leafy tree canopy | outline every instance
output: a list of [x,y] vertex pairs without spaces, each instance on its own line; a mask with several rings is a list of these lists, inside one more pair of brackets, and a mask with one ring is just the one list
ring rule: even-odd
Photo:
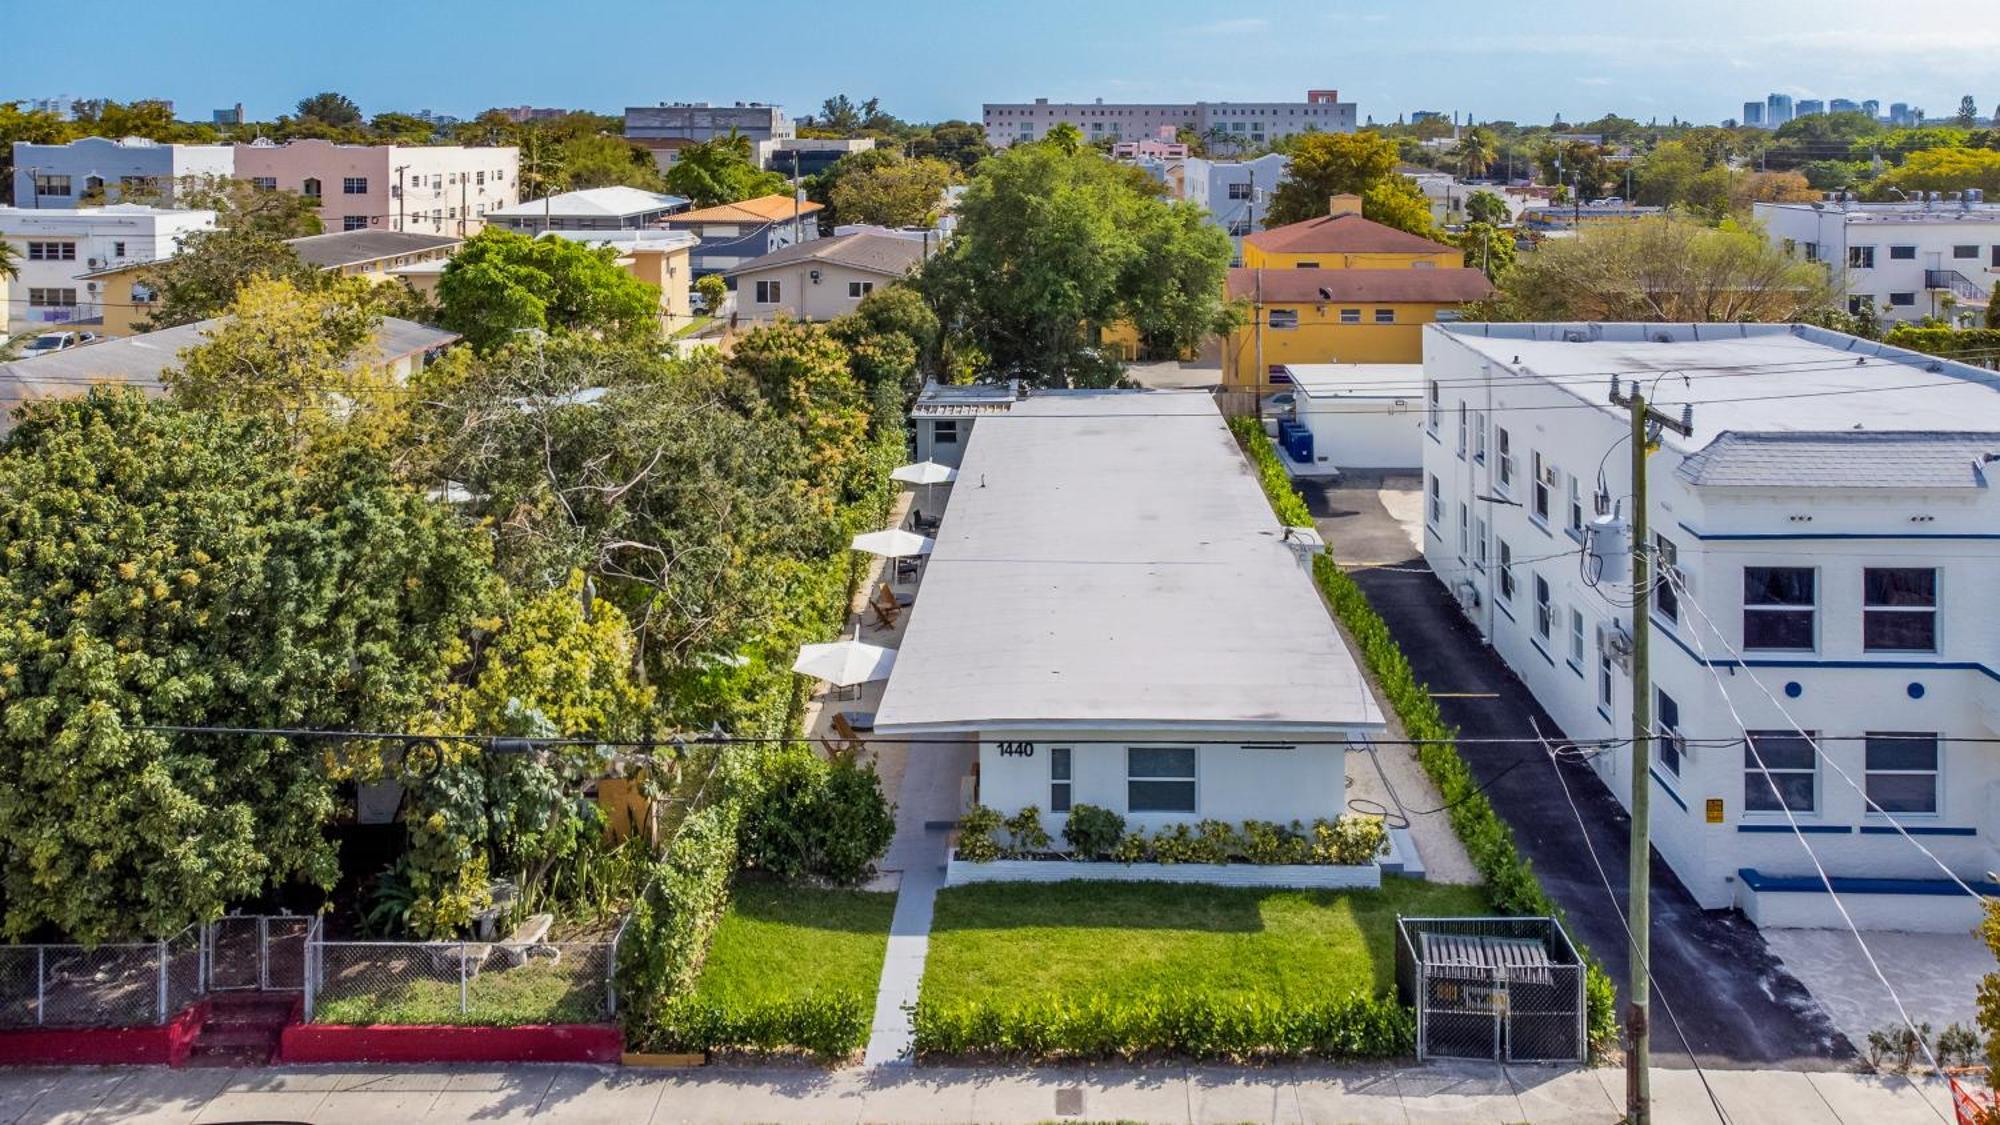
[[1274,192],[1266,214],[1267,225],[1278,226],[1325,216],[1331,195],[1358,194],[1364,198],[1364,217],[1418,233],[1429,234],[1432,224],[1429,208],[1412,182],[1396,173],[1400,158],[1396,142],[1372,133],[1306,133],[1289,139],[1290,165]]
[[329,91],[308,96],[296,104],[296,114],[299,119],[313,121],[336,128],[348,128],[358,126],[362,123],[362,113],[354,101],[343,94]]
[[929,227],[934,223],[942,203],[944,190],[954,181],[953,167],[937,159],[897,160],[841,175],[830,192],[830,200],[842,223],[860,223],[894,227]]
[[752,162],[749,140],[733,131],[730,135],[687,146],[680,151],[678,159],[663,179],[668,191],[687,197],[699,208],[788,191],[787,180],[780,174],[760,169]]
[[518,335],[532,330],[586,332],[625,338],[647,338],[659,331],[659,296],[657,288],[632,277],[616,264],[616,251],[554,236],[532,238],[517,232],[490,227],[468,240],[444,268],[437,290],[443,327],[459,332],[479,351],[491,351]]
[[318,288],[326,278],[320,271],[302,261],[293,248],[277,238],[248,225],[197,232],[185,238],[176,256],[150,265],[141,274],[157,294],[152,314],[139,326],[147,332],[194,322],[218,316],[234,302],[240,289],[256,279],[283,280],[302,291]]

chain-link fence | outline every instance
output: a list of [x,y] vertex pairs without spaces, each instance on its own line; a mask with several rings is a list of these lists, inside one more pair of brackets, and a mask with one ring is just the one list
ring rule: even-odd
[[303,988],[305,972],[305,948],[310,936],[318,931],[322,920],[316,916],[286,915],[229,915],[211,924],[207,932],[207,988],[211,991],[295,991]]
[[462,1024],[507,1025],[605,1022],[616,1008],[612,993],[613,942],[324,942],[315,938],[306,944],[306,1017],[309,1022],[348,1024]]
[[192,926],[162,941],[102,944],[93,947],[71,944],[0,945],[0,1027],[65,1026],[138,1026],[162,1023],[201,995],[203,980],[201,927]]
[[1416,1008],[1418,1058],[1490,1059],[1500,1061],[1584,1061],[1586,1055],[1584,965],[1558,922],[1552,918],[1399,918],[1396,953],[1398,989],[1403,1001]]

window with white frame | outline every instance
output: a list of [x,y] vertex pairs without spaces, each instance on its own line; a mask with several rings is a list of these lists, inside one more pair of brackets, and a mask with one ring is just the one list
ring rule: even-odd
[[1531,451],[1531,465],[1533,472],[1531,513],[1537,521],[1546,524],[1549,516],[1552,486],[1558,470],[1546,462],[1539,451]]
[[1251,198],[1251,188],[1247,182],[1232,182],[1227,185],[1227,200],[1247,200]]
[[1571,607],[1568,612],[1570,641],[1569,661],[1580,670],[1585,658],[1584,618],[1582,612],[1575,607]]
[[1744,567],[1743,648],[1759,650],[1812,650],[1815,646],[1816,594],[1816,571],[1810,567]]
[[1457,430],[1456,453],[1460,458],[1464,457],[1468,451],[1469,408],[1465,402],[1461,401],[1458,405],[1457,416]]
[[349,215],[343,217],[343,231],[350,231],[366,229],[369,224],[368,217],[363,215]]
[[1510,433],[1503,427],[1495,426],[1495,440],[1497,448],[1497,487],[1504,492],[1510,489],[1513,483],[1514,469]]
[[28,301],[30,307],[53,308],[75,307],[77,303],[77,291],[73,288],[54,288],[30,287]]
[[1373,319],[1375,324],[1396,324],[1396,314],[1394,308],[1378,308],[1373,311]]
[[34,178],[35,194],[44,197],[66,197],[72,195],[72,178],[66,175],[36,174]]
[[1939,739],[1937,733],[1893,732],[1870,732],[1865,737],[1865,791],[1874,808],[1889,814],[1933,814],[1939,812]]
[[1615,658],[1609,647],[1607,632],[1599,632],[1597,644],[1598,668],[1598,680],[1597,691],[1599,708],[1608,716],[1613,712]]
[[1566,480],[1568,503],[1568,526],[1571,531],[1581,532],[1584,521],[1584,509],[1581,496],[1579,479],[1571,474]]
[[1459,541],[1458,556],[1462,563],[1469,556],[1470,538],[1470,523],[1469,508],[1465,503],[1461,502],[1458,507],[1459,520],[1458,525],[1458,535]]
[[1535,603],[1535,633],[1544,642],[1551,642],[1555,611],[1553,604],[1550,583],[1542,576],[1536,573],[1533,577],[1533,584]]
[[1053,813],[1066,813],[1071,809],[1073,788],[1072,761],[1072,747],[1052,747],[1049,754],[1050,768],[1050,788],[1049,811]]
[[1428,474],[1428,522],[1434,527],[1441,526],[1444,510],[1441,495],[1441,485],[1439,479],[1433,474]]
[[1269,327],[1275,330],[1285,330],[1296,329],[1299,324],[1299,310],[1293,309],[1274,308],[1269,310]]
[[74,261],[76,257],[76,243],[72,241],[28,241],[27,246],[27,256],[29,261]]
[[267,176],[255,176],[250,178],[250,183],[253,189],[262,192],[271,192],[277,190],[277,181],[275,177]]
[[1473,448],[1475,460],[1483,463],[1486,459],[1487,445],[1487,437],[1486,418],[1484,412],[1473,411]]
[[871,281],[849,281],[848,286],[848,294],[851,299],[859,299],[871,293],[875,284]]
[[1654,714],[1655,758],[1674,776],[1679,777],[1686,741],[1680,731],[1679,714],[1677,702],[1665,692],[1656,688]]
[[1361,308],[1344,308],[1339,311],[1339,321],[1343,324],[1358,324],[1362,323]]
[[938,419],[932,421],[932,437],[934,445],[957,444],[960,438],[959,423],[957,419]]
[[1862,269],[1873,268],[1875,256],[1873,246],[1850,246],[1848,253],[1848,264],[1850,268],[1858,268]]
[[1793,730],[1749,731],[1744,750],[1745,789],[1744,808],[1746,812],[1813,812],[1816,804],[1817,776],[1816,754],[1810,733]]
[[1499,570],[1499,592],[1501,600],[1511,602],[1515,591],[1515,583],[1512,568],[1513,557],[1511,547],[1503,540],[1496,540]]
[[1487,532],[1487,525],[1483,517],[1474,517],[1474,536],[1473,555],[1475,564],[1479,569],[1484,570],[1488,559]]
[[1863,651],[1933,652],[1937,650],[1937,569],[1904,567],[1876,568],[1864,568]]
[[774,304],[781,301],[781,282],[777,280],[755,281],[754,292],[754,299],[757,304]]
[[1127,747],[1128,781],[1127,811],[1133,813],[1161,812],[1166,813],[1193,813],[1197,811],[1196,772],[1197,750],[1193,747]]
[[322,194],[320,179],[310,177],[303,180],[301,186],[301,195],[312,198],[319,198]]
[[364,177],[343,177],[343,193],[349,195],[355,195],[368,194],[368,179]]
[[1439,382],[1433,379],[1428,381],[1427,400],[1427,429],[1435,436],[1440,423],[1441,409],[1441,391]]

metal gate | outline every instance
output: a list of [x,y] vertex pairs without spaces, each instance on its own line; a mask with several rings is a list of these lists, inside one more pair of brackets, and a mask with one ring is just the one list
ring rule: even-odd
[[1511,1062],[1584,1060],[1586,1053],[1584,966],[1554,918],[1403,918],[1398,921],[1397,970],[1399,993],[1415,1008],[1418,1058],[1478,1059]]
[[232,915],[213,922],[206,931],[206,978],[208,991],[296,991],[304,988],[306,947],[310,934],[318,928],[319,918],[293,915]]

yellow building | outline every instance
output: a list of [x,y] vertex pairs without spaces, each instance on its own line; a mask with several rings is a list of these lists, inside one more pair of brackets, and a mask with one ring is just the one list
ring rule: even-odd
[[[371,229],[362,229],[286,240],[305,264],[346,277],[361,277],[381,284],[394,279],[398,270],[429,263],[441,265],[463,242],[457,237]],[[158,262],[140,262],[78,275],[96,283],[104,307],[100,335],[120,337],[136,334],[136,323],[151,317],[156,296],[146,276]]]
[[1282,370],[1286,364],[1420,363],[1422,325],[1441,319],[1454,319],[1460,305],[1489,296],[1493,288],[1481,272],[1463,267],[1461,250],[1363,218],[1358,196],[1333,196],[1328,215],[1246,236],[1243,245],[1244,266],[1230,270],[1227,297],[1250,305],[1248,322],[1228,334],[1222,357],[1226,385],[1233,390],[1265,391],[1284,380]]

